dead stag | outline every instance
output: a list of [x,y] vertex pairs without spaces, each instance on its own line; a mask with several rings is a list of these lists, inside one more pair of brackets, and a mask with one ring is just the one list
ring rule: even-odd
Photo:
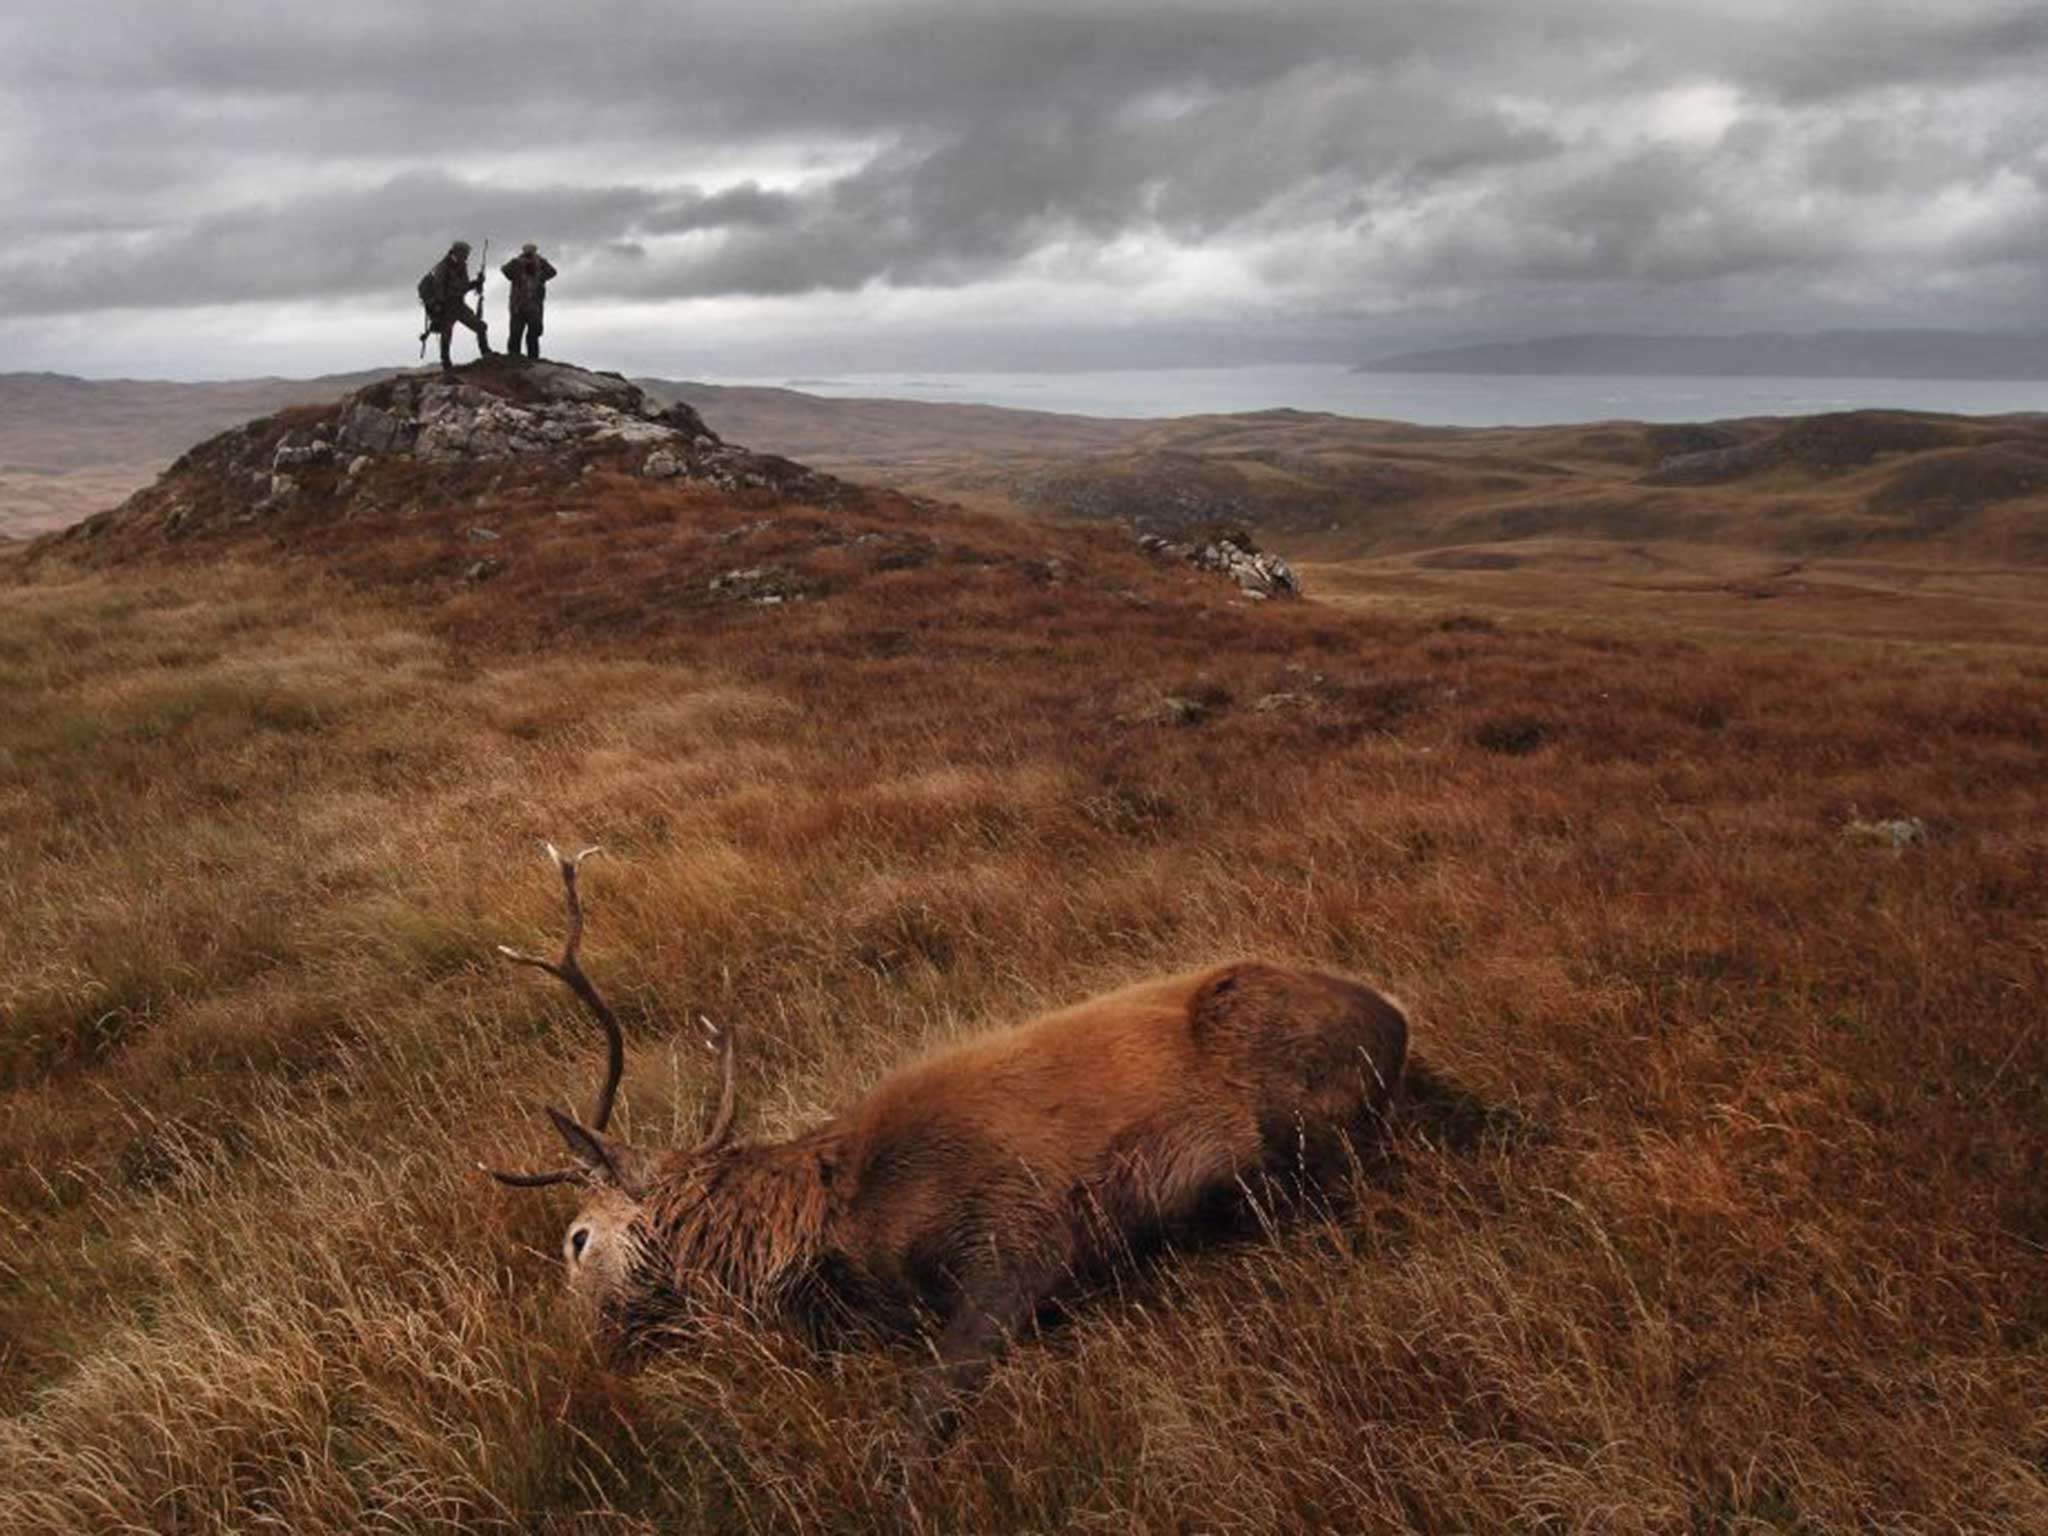
[[705,1023],[723,1081],[704,1137],[687,1150],[640,1149],[606,1133],[625,1059],[619,1022],[581,968],[580,867],[596,848],[568,857],[547,846],[563,882],[569,927],[559,960],[502,951],[563,981],[601,1025],[607,1045],[607,1070],[586,1122],[551,1106],[547,1112],[575,1159],[569,1167],[528,1175],[486,1170],[510,1186],[579,1183],[585,1195],[563,1241],[568,1287],[595,1307],[618,1345],[629,1353],[673,1334],[703,1305],[736,1304],[815,1337],[844,1322],[923,1333],[938,1361],[919,1392],[920,1417],[932,1440],[944,1440],[970,1392],[1013,1337],[1069,1280],[1163,1236],[1244,1207],[1260,1189],[1310,1188],[1353,1166],[1356,1148],[1376,1133],[1404,1068],[1408,1020],[1395,1000],[1352,979],[1253,960],[1142,982],[906,1064],[819,1127],[783,1142],[736,1142],[733,1034]]

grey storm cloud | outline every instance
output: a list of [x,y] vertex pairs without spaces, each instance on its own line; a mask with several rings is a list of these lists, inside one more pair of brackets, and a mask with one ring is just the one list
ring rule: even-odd
[[2048,294],[2048,268],[2023,235],[2048,209],[2048,121],[2037,101],[2048,56],[2048,8],[1999,0],[1732,0],[1716,8],[1654,0],[1341,0],[1293,4],[1120,0],[818,0],[714,9],[635,0],[575,5],[518,0],[461,10],[390,0],[310,7],[253,0],[15,0],[0,21],[1,319],[400,295],[454,235],[543,242],[577,294],[626,302],[964,288],[1047,269],[1140,286],[1174,252],[1226,258],[1243,290],[1206,296],[1312,314],[1467,300],[1596,306],[1605,293],[1728,302],[1748,277],[1761,291],[1876,292],[1906,319],[1917,294],[1955,295],[1983,267],[2000,266],[1996,302]]

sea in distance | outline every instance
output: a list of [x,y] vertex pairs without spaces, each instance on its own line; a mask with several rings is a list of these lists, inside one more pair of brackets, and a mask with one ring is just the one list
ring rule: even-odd
[[979,404],[1100,417],[1164,417],[1286,408],[1422,424],[1466,427],[1567,424],[1605,420],[1702,421],[1752,416],[1789,416],[1878,407],[1969,414],[2048,411],[2048,381],[1597,375],[1506,375],[1360,372],[1328,364],[1070,372],[995,372],[845,373],[826,376],[711,377],[709,383],[777,386],[829,398],[886,398],[931,403]]

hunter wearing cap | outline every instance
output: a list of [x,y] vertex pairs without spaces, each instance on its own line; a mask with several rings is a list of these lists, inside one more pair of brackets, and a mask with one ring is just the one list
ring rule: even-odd
[[557,275],[555,267],[539,253],[535,243],[526,243],[519,255],[504,263],[500,270],[509,283],[509,354],[516,357],[520,354],[523,336],[526,357],[539,359],[539,341],[543,330],[546,283]]
[[438,335],[443,371],[452,371],[450,345],[453,328],[460,323],[476,335],[480,356],[491,356],[486,324],[465,300],[470,292],[482,293],[483,273],[471,278],[466,267],[471,247],[460,239],[452,244],[445,256],[421,280],[417,290],[426,311],[428,332]]

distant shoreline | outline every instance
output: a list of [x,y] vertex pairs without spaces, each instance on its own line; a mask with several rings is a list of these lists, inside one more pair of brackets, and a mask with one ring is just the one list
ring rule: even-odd
[[2048,382],[2048,335],[1995,335],[1950,331],[1884,331],[1796,335],[1769,333],[1719,337],[1591,333],[1406,352],[1358,364],[1352,371],[1363,374],[1462,374],[1502,376],[1892,380],[1994,383]]

